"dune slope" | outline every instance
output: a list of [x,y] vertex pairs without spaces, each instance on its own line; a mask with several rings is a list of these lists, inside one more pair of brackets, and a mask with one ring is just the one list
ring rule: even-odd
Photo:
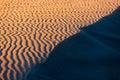
[[120,78],[120,46],[119,48],[120,42],[120,18],[120,7],[111,14],[101,19],[95,23],[89,26],[84,27],[80,29],[80,32],[70,37],[59,44],[58,44],[50,54],[47,59],[46,62],[36,65],[30,72],[27,77],[27,80],[34,80],[32,79],[39,80],[119,80]]

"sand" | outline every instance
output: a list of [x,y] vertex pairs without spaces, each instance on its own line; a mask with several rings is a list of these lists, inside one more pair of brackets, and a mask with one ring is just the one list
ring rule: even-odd
[[97,21],[101,18],[109,14],[115,10],[119,5],[120,7],[120,0],[70,0],[0,0],[0,52],[1,50],[0,59],[0,80],[23,80],[26,75],[31,69],[33,66],[44,61],[48,56],[49,54],[57,44],[61,42],[65,39],[79,32],[79,28],[89,25],[96,22]]
[[104,17],[100,19],[100,20],[93,24],[82,28],[80,28],[80,32],[66,39],[62,42],[57,45],[50,53],[48,57],[44,63],[39,64],[32,68],[32,69],[26,77],[26,80],[120,80],[120,36],[120,7],[113,12],[107,16]]

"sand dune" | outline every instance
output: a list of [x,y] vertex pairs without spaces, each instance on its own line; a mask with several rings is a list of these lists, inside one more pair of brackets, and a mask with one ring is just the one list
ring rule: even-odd
[[95,23],[91,25],[81,28],[80,27],[80,32],[70,37],[59,44],[58,44],[50,54],[45,62],[37,65],[31,70],[26,78],[26,80],[34,80],[32,79],[39,80],[119,80],[120,78],[120,46],[119,48],[120,42],[120,18],[120,7],[117,9],[111,14],[105,17],[104,17]]
[[104,16],[109,14],[117,8],[120,4],[120,0],[103,0],[105,1],[99,0],[0,0],[0,50],[3,54],[0,54],[0,79],[3,80],[23,80],[26,75],[31,68],[36,64],[44,61],[56,45],[65,39],[79,32],[79,28],[93,23]]

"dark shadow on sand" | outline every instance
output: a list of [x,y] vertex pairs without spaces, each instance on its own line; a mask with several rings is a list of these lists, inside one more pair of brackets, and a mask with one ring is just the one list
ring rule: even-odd
[[105,17],[104,17],[97,22],[89,26],[82,28],[81,28],[79,33],[67,39],[59,44],[50,54],[48,58],[45,63],[42,63],[36,66],[28,75],[26,80],[120,80],[120,8],[118,8],[111,14]]

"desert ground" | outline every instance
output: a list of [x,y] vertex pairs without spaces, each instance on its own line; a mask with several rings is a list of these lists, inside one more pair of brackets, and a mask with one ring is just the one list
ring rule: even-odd
[[23,80],[27,74],[32,68],[34,66],[37,64],[45,61],[49,54],[54,48],[59,43],[63,41],[67,38],[79,32],[81,27],[83,27],[94,23],[100,19],[101,18],[111,13],[119,6],[120,6],[120,0],[0,0],[0,80]]

